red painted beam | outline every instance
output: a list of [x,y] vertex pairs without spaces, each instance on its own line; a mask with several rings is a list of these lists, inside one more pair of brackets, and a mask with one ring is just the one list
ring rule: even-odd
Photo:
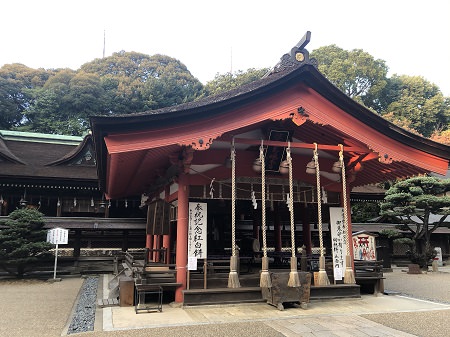
[[[261,145],[261,140],[248,139],[240,138],[235,138],[234,140],[235,144],[240,143],[240,144],[255,145]],[[347,152],[370,153],[371,151],[367,148],[351,146],[352,147],[344,147],[344,151]],[[264,140],[263,145],[267,146],[284,147],[288,147],[288,142]],[[291,142],[290,145],[291,148],[315,149],[315,144],[299,143]],[[340,151],[341,149],[339,145],[332,145],[318,144],[318,149],[325,150],[336,151]]]

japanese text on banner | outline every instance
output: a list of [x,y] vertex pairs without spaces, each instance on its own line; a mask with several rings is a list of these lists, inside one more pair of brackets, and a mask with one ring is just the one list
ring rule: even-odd
[[191,202],[189,204],[189,217],[188,240],[188,257],[195,257],[198,259],[207,259],[207,203]]
[[345,257],[346,253],[345,234],[346,236],[345,229],[343,219],[343,207],[330,207],[330,228],[332,243],[332,252],[333,264],[334,280],[342,280],[343,271],[345,268]]

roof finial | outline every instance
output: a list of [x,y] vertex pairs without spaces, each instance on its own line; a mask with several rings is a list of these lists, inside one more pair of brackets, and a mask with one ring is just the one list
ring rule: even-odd
[[311,32],[307,31],[300,41],[292,48],[290,52],[283,55],[277,65],[266,73],[263,78],[271,75],[299,65],[307,63],[317,67],[317,60],[309,58],[309,52],[304,47],[310,42],[311,36]]
[[301,50],[302,49],[310,42],[311,38],[311,32],[309,31],[307,31],[300,41],[296,44],[296,47]]

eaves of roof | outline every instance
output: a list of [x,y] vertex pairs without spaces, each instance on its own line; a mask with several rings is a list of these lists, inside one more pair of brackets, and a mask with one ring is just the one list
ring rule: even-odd
[[[224,93],[196,101],[152,111],[124,115],[106,116],[91,116],[91,124],[93,131],[97,136],[109,133],[141,130],[149,127],[156,128],[163,125],[184,123],[190,121],[208,118],[216,114],[226,113],[235,107],[257,99],[269,91],[273,93],[300,82],[304,83],[347,113],[362,122],[369,127],[387,136],[408,146],[414,147],[422,151],[450,160],[450,146],[435,142],[412,133],[393,124],[355,101],[346,95],[330,82],[312,64],[302,64],[287,71],[273,74],[272,75]],[[96,136],[95,143],[100,140]]]

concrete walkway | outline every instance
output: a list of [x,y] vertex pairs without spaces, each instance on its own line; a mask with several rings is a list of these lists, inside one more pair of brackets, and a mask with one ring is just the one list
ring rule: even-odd
[[[420,336],[427,337],[450,336],[450,267],[439,272],[416,275],[407,275],[400,267],[390,273],[386,273],[385,288],[391,295],[363,295],[361,299],[357,299],[311,302],[306,310],[293,307],[280,311],[274,307],[263,303],[259,304],[226,306],[207,306],[184,308],[174,308],[167,304],[163,304],[163,312],[140,313],[136,314],[133,307],[123,307],[97,308],[95,330],[82,335],[98,337],[109,336],[137,337],[150,335],[159,337],[194,336],[247,336],[269,337],[280,336]],[[78,293],[83,282],[82,278],[66,278],[59,282],[53,283],[33,280],[15,281],[0,281],[1,296],[0,305],[0,336],[55,337],[66,334]],[[106,276],[99,288],[99,297],[103,296],[102,291],[107,281]]]
[[398,296],[379,296],[366,295],[359,299],[326,301],[328,302],[311,302],[306,310],[298,308],[290,308],[280,311],[274,307],[263,303],[259,304],[227,306],[206,306],[186,308],[172,308],[168,305],[164,305],[163,312],[156,312],[135,314],[133,308],[117,307],[103,309],[103,329],[109,331],[114,330],[197,325],[233,323],[261,322],[280,332],[285,336],[410,336],[409,334],[403,333],[369,320],[359,315],[366,314],[380,314],[406,312],[450,310],[450,305],[440,304]]
[[[431,329],[429,336],[450,336],[450,327],[446,318],[450,318],[450,298],[448,303],[439,303],[427,300],[398,295],[363,295],[361,299],[357,299],[326,301],[312,301],[306,310],[294,307],[281,311],[272,306],[263,303],[259,304],[226,306],[206,306],[182,308],[174,308],[169,305],[163,305],[163,312],[153,312],[136,314],[133,307],[115,307],[103,309],[103,327],[104,331],[157,328],[222,325],[223,332],[212,336],[229,336],[230,331],[226,325],[232,323],[252,324],[258,321],[260,326],[266,326],[274,329],[271,336],[279,335],[284,336],[411,336],[415,335],[400,331],[390,324],[397,315],[403,316],[402,321],[409,321],[404,317],[415,317],[424,313],[430,313],[434,316],[443,318],[442,324],[434,324],[439,329]],[[389,289],[390,280],[397,288],[397,283],[409,284],[413,283],[422,288],[424,283],[430,280],[439,286],[430,286],[428,291],[450,291],[450,274],[441,272],[432,274],[414,275],[408,275],[400,269],[396,269],[387,275],[386,285]],[[412,329],[402,329],[422,336],[426,336],[418,324],[412,324]],[[174,330],[158,329],[158,336],[173,336]],[[248,336],[260,336],[247,329],[241,333]],[[394,288],[390,293],[399,293]],[[386,322],[388,326],[380,324]],[[277,332],[282,334],[273,334]]]

